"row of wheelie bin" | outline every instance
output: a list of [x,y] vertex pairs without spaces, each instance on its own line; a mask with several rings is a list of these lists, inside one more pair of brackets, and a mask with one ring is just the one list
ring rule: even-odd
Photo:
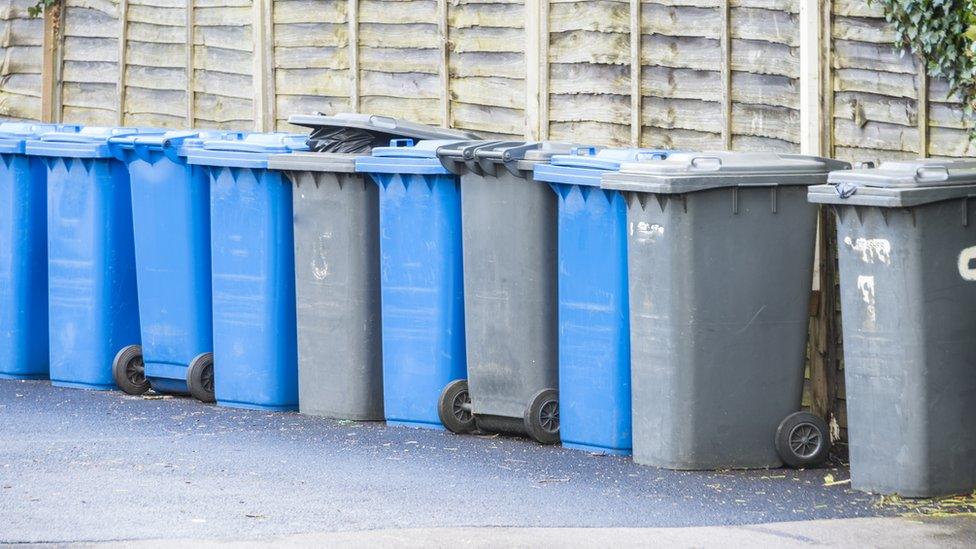
[[[307,135],[0,124],[1,212],[10,211],[0,233],[2,347],[0,376],[45,377],[62,386],[184,393],[223,405],[447,429],[509,433],[598,453],[630,455],[639,463],[677,469],[810,467],[826,460],[831,435],[822,418],[800,411],[818,201],[838,210],[852,473],[857,488],[916,495],[963,491],[976,485],[975,442],[964,412],[976,399],[971,375],[974,315],[959,305],[976,277],[976,243],[970,238],[967,184],[976,182],[976,165],[936,161],[851,171],[846,163],[816,157],[774,153],[699,153],[644,149],[603,149],[568,143],[479,140],[476,135],[374,115],[292,116],[289,122],[312,130]],[[954,267],[961,279],[937,278],[926,264]]]

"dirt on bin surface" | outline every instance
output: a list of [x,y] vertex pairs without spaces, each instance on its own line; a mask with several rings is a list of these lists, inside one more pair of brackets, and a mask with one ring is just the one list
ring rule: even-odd
[[[390,531],[471,533],[488,526],[500,534],[511,528],[611,528],[599,539],[630,539],[634,528],[738,526],[729,533],[748,531],[748,525],[862,517],[946,516],[965,521],[943,540],[976,540],[976,522],[958,518],[972,512],[958,498],[934,512],[850,490],[847,469],[678,472],[639,466],[626,458],[590,454],[501,436],[459,436],[440,431],[306,417],[292,413],[276,413],[216,407],[180,397],[131,397],[118,393],[56,388],[44,381],[0,381],[0,543],[150,540],[230,540],[253,539],[356,543],[356,532],[371,531],[382,542]],[[449,540],[430,534],[426,539],[435,545]],[[498,538],[519,544],[518,537]]]

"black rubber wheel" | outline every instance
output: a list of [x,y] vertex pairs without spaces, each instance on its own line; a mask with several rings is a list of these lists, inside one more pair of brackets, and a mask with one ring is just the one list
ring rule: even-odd
[[796,412],[786,417],[777,428],[775,443],[777,452],[784,463],[788,466],[794,468],[815,468],[823,465],[827,460],[830,448],[830,440],[829,429],[825,421],[816,415],[806,412]]
[[213,353],[203,353],[194,358],[188,366],[186,383],[190,395],[199,400],[206,403],[211,403],[215,402],[214,382],[214,362]]
[[112,368],[113,379],[118,387],[124,392],[131,395],[142,395],[150,389],[150,383],[146,378],[141,345],[129,345],[119,351],[113,361]]
[[560,442],[558,393],[557,389],[544,389],[535,394],[529,402],[524,415],[524,424],[526,432],[531,438],[542,444],[555,444]]
[[441,422],[449,431],[459,434],[472,433],[476,428],[467,381],[462,379],[450,382],[441,393],[438,403],[438,414]]

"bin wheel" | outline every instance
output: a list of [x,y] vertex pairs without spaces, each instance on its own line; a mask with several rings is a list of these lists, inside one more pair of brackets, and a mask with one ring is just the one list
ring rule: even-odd
[[187,369],[187,377],[186,381],[188,390],[191,396],[205,403],[211,403],[215,402],[214,382],[214,362],[213,353],[209,352],[198,355],[192,360]]
[[524,414],[524,423],[527,434],[533,439],[542,444],[555,444],[560,442],[558,391],[554,389],[545,389],[538,392],[531,398]]
[[476,428],[467,381],[462,379],[450,382],[442,392],[438,404],[438,414],[442,424],[451,432],[459,434],[472,433]]
[[150,384],[145,375],[145,369],[141,345],[130,345],[121,349],[113,360],[112,369],[113,378],[117,386],[125,393],[131,395],[142,395],[150,389]]
[[826,462],[830,447],[830,442],[828,426],[822,418],[807,412],[796,412],[786,417],[777,428],[775,444],[777,452],[784,463],[793,468],[813,468],[821,466]]

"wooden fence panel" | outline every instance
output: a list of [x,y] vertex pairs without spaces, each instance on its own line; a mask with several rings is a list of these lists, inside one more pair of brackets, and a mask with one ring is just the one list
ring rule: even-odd
[[41,118],[42,40],[44,22],[37,18],[30,18],[27,13],[27,8],[35,2],[29,0],[8,0],[0,5],[0,53],[4,57],[0,69],[0,116],[15,119],[37,119]]

